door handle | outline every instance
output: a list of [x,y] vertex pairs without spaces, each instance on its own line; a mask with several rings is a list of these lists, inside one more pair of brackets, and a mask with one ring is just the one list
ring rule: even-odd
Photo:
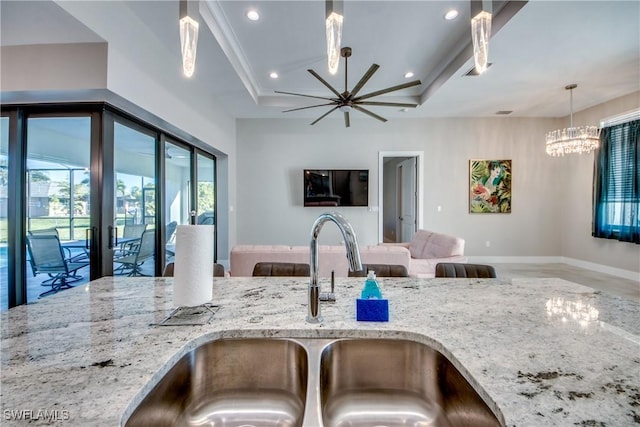
[[90,249],[90,245],[93,237],[95,227],[91,227],[93,228],[89,228],[85,229],[85,249],[89,250]]
[[[117,236],[117,227],[108,226],[108,249],[113,249],[114,247],[118,245]],[[114,234],[115,236],[115,244],[114,241]]]

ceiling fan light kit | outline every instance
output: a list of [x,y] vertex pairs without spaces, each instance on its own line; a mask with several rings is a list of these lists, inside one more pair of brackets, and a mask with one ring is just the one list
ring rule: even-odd
[[546,135],[546,153],[552,156],[563,156],[566,154],[581,153],[589,153],[597,149],[599,145],[600,129],[595,126],[585,126],[573,127],[573,91],[577,86],[577,84],[570,84],[564,88],[570,91],[570,127],[549,132]]
[[362,106],[378,106],[402,108],[414,108],[418,105],[414,103],[382,102],[368,101],[371,98],[388,93],[411,87],[416,86],[421,84],[420,80],[416,80],[384,89],[357,96],[360,91],[378,69],[379,65],[373,64],[352,89],[350,92],[347,88],[348,82],[348,59],[352,54],[352,49],[349,47],[343,47],[340,51],[341,57],[345,58],[345,89],[343,93],[338,92],[336,89],[312,69],[306,70],[330,90],[336,97],[324,97],[279,91],[275,91],[276,93],[320,99],[327,101],[326,103],[291,109],[282,112],[296,111],[325,106],[333,107],[310,124],[315,124],[334,111],[339,109],[344,115],[345,127],[350,127],[350,114],[352,110],[356,110],[365,114],[382,122],[386,122],[388,120]]

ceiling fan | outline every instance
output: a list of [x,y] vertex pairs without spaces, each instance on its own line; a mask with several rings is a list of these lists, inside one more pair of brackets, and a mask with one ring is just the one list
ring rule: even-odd
[[337,97],[323,97],[280,91],[274,91],[277,93],[320,99],[331,102],[315,105],[291,109],[282,112],[288,112],[324,106],[334,106],[330,110],[311,123],[312,126],[334,111],[338,109],[344,113],[345,126],[350,128],[350,117],[349,113],[354,109],[383,122],[388,120],[363,107],[364,106],[380,106],[391,107],[416,108],[418,104],[408,103],[385,102],[367,101],[371,98],[380,95],[422,84],[419,80],[413,81],[372,92],[357,97],[357,95],[363,87],[378,69],[379,65],[373,64],[354,87],[350,92],[347,88],[348,66],[348,59],[352,53],[351,47],[343,47],[340,52],[341,57],[345,58],[345,89],[343,93],[340,93],[324,79],[314,71],[310,69],[307,70],[330,90]]

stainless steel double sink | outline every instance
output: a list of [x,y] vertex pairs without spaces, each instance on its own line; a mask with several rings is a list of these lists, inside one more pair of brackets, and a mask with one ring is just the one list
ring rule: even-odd
[[125,426],[196,426],[233,427],[268,426],[343,427],[440,426],[463,427],[501,426],[500,421],[470,384],[444,355],[426,344],[404,339],[354,338],[327,339],[303,338],[238,338],[212,341],[201,345],[183,356],[142,400],[125,422]]

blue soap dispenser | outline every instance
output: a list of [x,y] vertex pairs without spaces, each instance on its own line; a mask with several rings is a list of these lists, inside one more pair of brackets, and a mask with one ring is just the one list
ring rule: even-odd
[[356,321],[371,321],[384,322],[389,321],[389,305],[388,300],[382,298],[382,294],[375,275],[375,271],[369,271],[365,283],[364,287],[361,293],[361,297],[356,300]]
[[373,270],[369,270],[368,275],[365,281],[364,287],[361,293],[361,299],[382,299],[382,295],[377,281],[375,273]]

